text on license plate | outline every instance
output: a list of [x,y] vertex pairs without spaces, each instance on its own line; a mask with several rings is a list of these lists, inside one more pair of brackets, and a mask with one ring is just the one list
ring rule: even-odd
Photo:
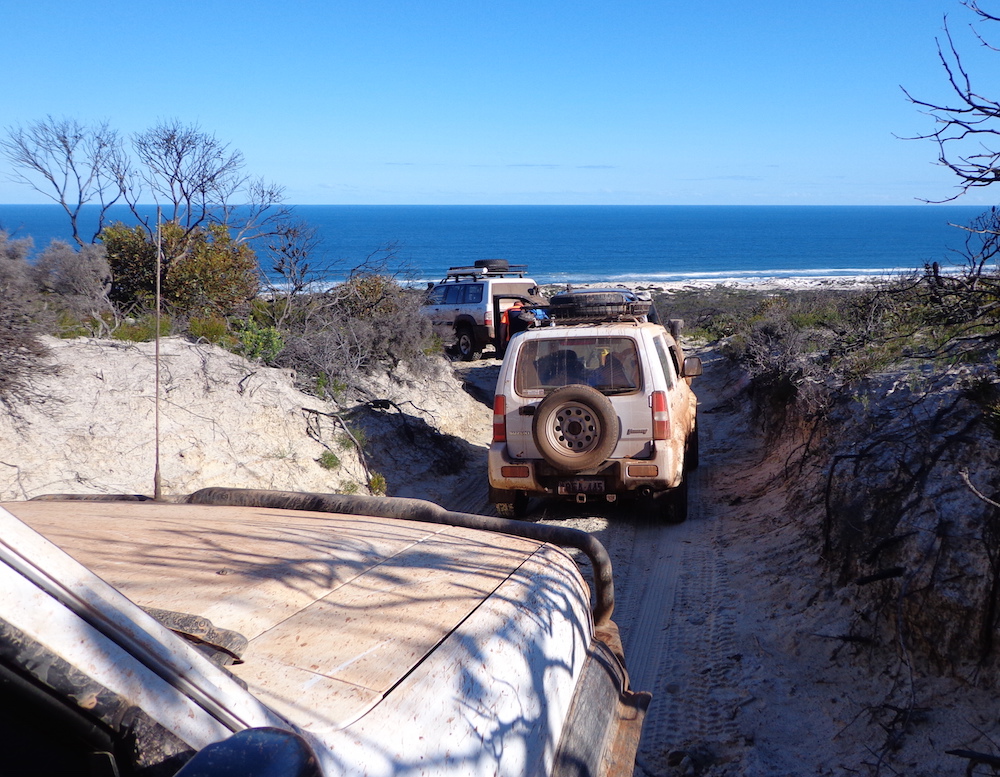
[[570,480],[561,480],[558,484],[558,493],[562,495],[581,494],[597,494],[604,493],[605,489],[605,483],[603,479],[597,478],[578,478]]

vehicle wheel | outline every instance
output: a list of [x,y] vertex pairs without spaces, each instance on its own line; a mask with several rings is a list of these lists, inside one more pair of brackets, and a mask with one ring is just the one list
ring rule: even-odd
[[688,499],[688,483],[686,477],[678,486],[670,490],[657,493],[649,497],[648,510],[649,517],[653,520],[671,524],[683,523],[687,519]]
[[509,262],[505,259],[486,259],[484,260],[476,260],[473,265],[477,268],[481,268],[494,271],[501,271],[505,272],[509,270]]
[[686,447],[684,464],[686,470],[691,471],[697,469],[700,463],[699,440],[699,427],[696,420],[694,428],[687,441]]
[[482,346],[477,346],[471,328],[467,326],[462,326],[457,330],[456,346],[461,359],[465,361],[473,361],[479,359],[482,353]]
[[611,401],[597,390],[588,386],[575,384],[558,388],[545,397],[538,407],[532,421],[532,433],[535,444],[543,458],[556,469],[566,472],[575,472],[594,467],[608,458],[618,443],[620,432],[620,423]]
[[685,522],[687,518],[688,508],[688,479],[685,477],[677,487],[668,492],[669,500],[669,515],[663,516],[667,522],[677,524]]
[[528,497],[526,493],[522,491],[514,492],[514,502],[499,502],[494,505],[500,517],[514,519],[521,519],[526,515],[528,504]]

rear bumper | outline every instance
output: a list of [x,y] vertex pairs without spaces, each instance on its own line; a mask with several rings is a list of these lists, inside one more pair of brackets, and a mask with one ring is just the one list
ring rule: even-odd
[[[542,496],[572,496],[575,481],[599,480],[604,488],[594,495],[611,494],[619,495],[642,494],[666,491],[679,485],[682,474],[675,457],[667,446],[661,445],[654,449],[653,456],[647,459],[626,458],[610,460],[596,468],[574,473],[560,472],[541,459],[520,459],[509,456],[506,443],[492,443],[488,455],[488,475],[493,501],[514,501],[505,498],[505,494],[520,492]],[[655,468],[655,475],[648,474]]]

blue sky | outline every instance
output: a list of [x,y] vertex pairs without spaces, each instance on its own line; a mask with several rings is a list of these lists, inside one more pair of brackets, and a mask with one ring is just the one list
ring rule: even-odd
[[[1000,99],[1000,53],[983,53],[965,32],[972,15],[955,0],[744,0],[630,2],[527,0],[285,0],[174,0],[168,4],[112,0],[0,0],[5,36],[0,58],[4,81],[0,126],[9,127],[51,115],[91,122],[106,119],[123,133],[141,131],[166,118],[196,124],[245,153],[248,171],[284,186],[290,204],[913,204],[954,194],[955,178],[934,163],[937,149],[929,142],[897,139],[931,130],[933,122],[905,100],[901,85],[924,99],[945,100],[949,95],[935,46],[945,13],[969,52],[970,64],[987,94]],[[8,182],[9,164],[0,158],[0,203],[43,202],[30,188]],[[994,204],[996,195],[986,190],[958,201],[965,204]]]

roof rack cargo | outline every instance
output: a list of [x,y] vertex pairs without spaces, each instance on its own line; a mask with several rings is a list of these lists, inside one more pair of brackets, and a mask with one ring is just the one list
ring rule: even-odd
[[547,311],[548,315],[557,323],[576,323],[606,321],[633,320],[647,317],[652,309],[652,302],[648,299],[643,299],[629,289],[605,289],[568,291],[557,294],[551,298]]
[[448,268],[445,280],[466,277],[518,277],[523,278],[528,271],[527,265],[511,265],[506,259],[485,259],[483,260],[476,260],[472,266],[454,266]]

